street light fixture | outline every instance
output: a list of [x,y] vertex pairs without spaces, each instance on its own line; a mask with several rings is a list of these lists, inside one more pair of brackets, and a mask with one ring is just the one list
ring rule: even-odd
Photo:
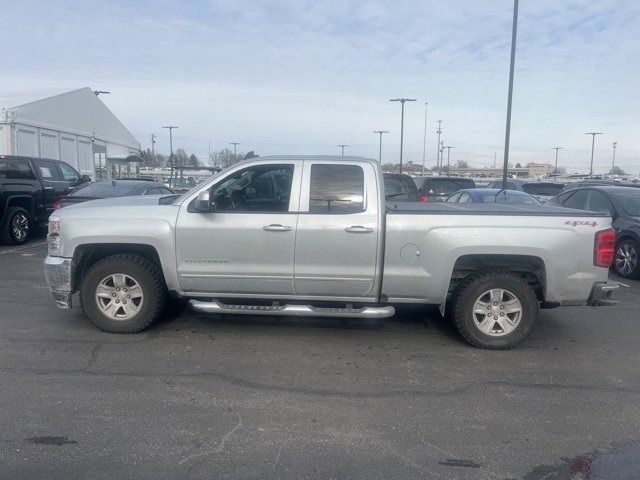
[[380,130],[376,131],[375,131],[372,133],[379,134],[379,162],[381,165],[381,161],[382,143],[382,135],[386,133],[389,133],[389,131]]
[[400,151],[400,160],[399,173],[402,173],[403,157],[403,139],[404,117],[404,106],[405,102],[413,102],[417,99],[406,98],[402,97],[403,98],[390,99],[391,102],[401,102],[401,128]]
[[600,135],[603,133],[601,132],[587,132],[586,135],[592,135],[592,145],[591,154],[590,171],[589,178],[592,178],[593,174],[593,169],[594,151],[595,139],[596,135]]
[[341,147],[341,156],[344,157],[344,148],[350,146],[346,144],[340,144],[336,146]]
[[510,61],[510,67],[508,93],[507,109],[507,113],[505,133],[504,157],[503,168],[502,189],[507,190],[508,163],[509,159],[510,133],[513,90],[515,59],[516,48],[517,30],[518,8],[518,0],[514,0],[513,18],[512,27],[512,35]]
[[421,172],[424,176],[425,165],[426,161],[426,148],[427,126],[427,120],[428,106],[428,102],[425,102],[425,115],[424,124],[423,145],[422,166]]
[[447,150],[447,175],[449,175],[450,167],[450,151],[453,147],[455,150],[455,147],[451,146],[443,146],[443,150],[445,147]]
[[97,96],[99,96],[101,94],[111,94],[111,92],[109,91],[94,90],[93,93]]
[[611,171],[611,175],[615,175],[615,157],[617,145],[617,142],[613,142],[612,144],[613,152],[612,167]]
[[231,142],[228,144],[233,145],[234,149],[234,160],[238,160],[236,159],[237,153],[237,145],[242,144],[239,142]]

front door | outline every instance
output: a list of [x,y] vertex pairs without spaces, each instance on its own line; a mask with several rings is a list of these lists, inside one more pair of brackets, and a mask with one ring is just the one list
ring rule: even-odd
[[295,248],[295,289],[297,295],[341,298],[354,297],[371,299],[377,295],[376,282],[380,234],[379,213],[380,208],[375,172],[372,165],[359,162],[328,163],[320,161],[305,161],[301,204]]
[[257,165],[236,169],[218,180],[209,190],[215,209],[208,213],[197,213],[185,205],[181,207],[177,223],[176,244],[179,280],[183,290],[194,294],[266,296],[294,294],[293,277],[294,250],[301,174],[301,163],[263,163]]
[[70,187],[68,182],[63,179],[54,161],[39,159],[33,159],[33,161],[43,186],[43,191],[44,205],[48,216],[53,210],[53,205],[58,199],[70,193]]

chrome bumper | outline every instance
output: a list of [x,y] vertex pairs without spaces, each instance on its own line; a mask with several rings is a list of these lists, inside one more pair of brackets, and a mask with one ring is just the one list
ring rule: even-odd
[[56,302],[57,307],[69,310],[72,306],[72,260],[69,258],[46,256],[44,263],[44,267],[46,282],[53,297]]
[[614,282],[596,282],[593,286],[587,304],[590,306],[606,306],[614,304],[618,302],[610,299],[613,292],[619,288],[619,284]]

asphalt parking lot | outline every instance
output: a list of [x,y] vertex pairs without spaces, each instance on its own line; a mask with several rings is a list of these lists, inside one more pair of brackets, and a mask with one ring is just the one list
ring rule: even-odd
[[444,319],[432,312],[404,311],[391,321],[378,323],[196,316],[174,306],[160,323],[141,334],[121,336],[100,332],[84,318],[79,307],[67,312],[56,308],[46,288],[40,265],[46,250],[42,237],[21,248],[0,246],[0,478],[161,478],[494,479],[640,479],[640,281],[618,293],[620,303],[613,307],[544,310],[532,337],[514,352],[482,351],[467,346]]

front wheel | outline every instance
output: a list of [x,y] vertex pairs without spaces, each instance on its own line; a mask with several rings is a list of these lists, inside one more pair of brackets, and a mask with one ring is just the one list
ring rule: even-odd
[[453,293],[451,300],[455,325],[465,340],[475,347],[487,349],[510,349],[525,340],[532,330],[539,314],[539,304],[535,293],[529,284],[517,275],[507,272],[488,272],[473,274],[463,280]]
[[80,295],[82,307],[85,313],[98,328],[111,333],[134,333],[143,330],[159,317],[163,310],[167,296],[166,287],[159,266],[154,262],[142,256],[131,254],[117,254],[103,258],[91,266],[83,277],[80,288]]

